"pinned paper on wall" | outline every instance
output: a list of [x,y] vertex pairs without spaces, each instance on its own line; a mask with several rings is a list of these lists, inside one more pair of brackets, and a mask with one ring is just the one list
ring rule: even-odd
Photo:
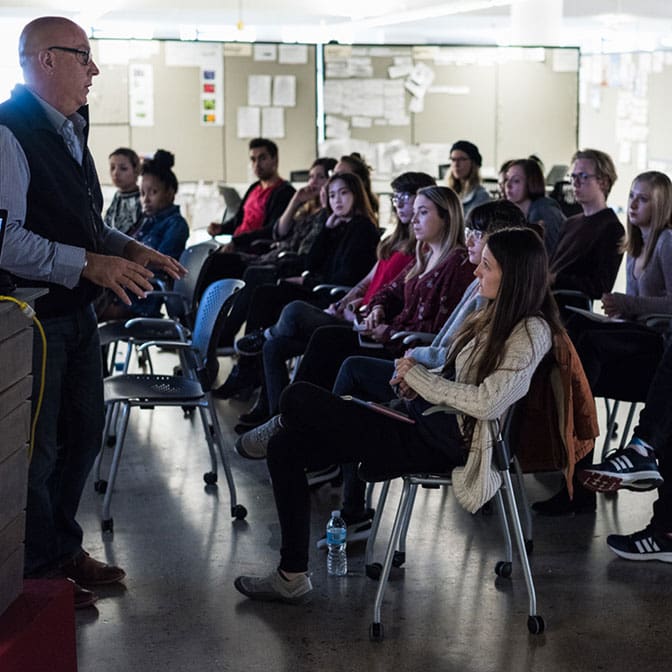
[[253,61],[277,61],[277,45],[273,44],[254,44],[253,49]]
[[271,103],[271,93],[272,77],[269,75],[250,75],[248,78],[248,106],[269,106]]
[[260,107],[239,107],[237,111],[237,138],[242,139],[260,137]]
[[129,67],[129,114],[131,126],[154,126],[154,101],[153,68],[152,64],[134,64]]
[[294,64],[299,65],[308,63],[308,45],[299,45],[281,44],[278,49],[278,62],[281,64]]
[[261,136],[267,138],[285,138],[285,130],[284,109],[281,107],[266,107],[261,109]]
[[273,93],[272,97],[274,106],[281,107],[296,107],[296,77],[293,75],[276,75],[273,79]]

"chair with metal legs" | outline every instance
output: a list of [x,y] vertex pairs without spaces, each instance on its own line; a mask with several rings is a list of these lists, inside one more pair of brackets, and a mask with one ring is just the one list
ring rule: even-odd
[[[211,388],[217,372],[216,348],[223,323],[230,310],[235,294],[245,283],[241,280],[226,279],[215,282],[206,289],[199,305],[192,338],[179,341],[149,341],[138,347],[141,352],[151,347],[169,347],[179,353],[183,376],[148,374],[124,374],[107,378],[104,382],[106,418],[101,450],[94,466],[96,491],[105,494],[102,516],[102,531],[113,532],[111,501],[123,449],[131,407],[151,409],[157,406],[177,406],[185,409],[196,408],[199,412],[210,456],[211,470],[203,475],[205,482],[211,486],[217,482],[217,450],[224,470],[230,495],[232,517],[242,521],[247,514],[246,508],[237,503],[235,484],[228,462],[223,438],[216,411],[212,401]],[[107,480],[101,479],[101,467],[107,438],[118,407],[118,428],[113,457]]]
[[[99,335],[104,352],[110,351],[107,357],[108,367],[112,373],[119,344],[123,342],[128,344],[121,370],[126,373],[129,367],[133,347],[150,340],[180,340],[180,335],[175,327],[176,323],[188,330],[193,328],[197,309],[198,293],[201,288],[202,273],[210,256],[220,247],[216,241],[206,241],[186,248],[180,257],[180,263],[189,271],[184,277],[175,281],[172,291],[160,285],[147,295],[162,298],[169,319],[140,317],[127,320],[118,320],[101,323],[99,327]],[[143,368],[146,363],[152,372],[152,363],[147,354],[139,361]]]
[[[497,562],[494,569],[496,575],[506,579],[512,575],[513,549],[511,534],[512,527],[528,595],[528,630],[533,634],[539,634],[544,631],[545,625],[542,616],[537,613],[536,594],[524,535],[510,473],[511,456],[501,433],[499,420],[493,420],[488,423],[493,439],[493,461],[502,477],[502,485],[494,497],[500,515],[505,544],[504,559]],[[379,573],[379,582],[373,610],[373,620],[368,634],[373,641],[383,641],[384,631],[381,615],[382,606],[389,573],[393,565],[400,566],[405,560],[405,539],[418,486],[437,488],[452,484],[449,474],[408,473],[401,475],[403,486],[384,560]],[[367,548],[367,564],[379,527],[384,501],[389,491],[390,475],[380,475],[363,463],[360,467],[361,475],[369,481],[384,480]],[[451,410],[441,406],[442,411]]]

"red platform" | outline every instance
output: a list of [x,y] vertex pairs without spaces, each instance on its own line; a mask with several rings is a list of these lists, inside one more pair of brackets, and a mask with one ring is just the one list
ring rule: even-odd
[[65,580],[25,580],[24,591],[0,617],[0,671],[5,672],[77,672],[74,606],[72,584]]

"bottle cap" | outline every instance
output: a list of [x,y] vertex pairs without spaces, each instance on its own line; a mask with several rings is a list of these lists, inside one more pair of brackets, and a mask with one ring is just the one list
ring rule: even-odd
[[338,510],[336,510],[331,512],[331,517],[334,518],[340,518],[340,511]]

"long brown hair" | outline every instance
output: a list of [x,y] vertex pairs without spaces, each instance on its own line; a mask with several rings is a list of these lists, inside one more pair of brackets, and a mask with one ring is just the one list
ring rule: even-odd
[[636,258],[644,254],[643,266],[647,267],[662,231],[666,229],[672,228],[672,183],[666,174],[656,171],[647,171],[639,175],[632,181],[631,191],[637,182],[644,182],[651,190],[652,213],[650,223],[650,232],[645,245],[640,227],[630,223],[629,217],[626,224],[627,232],[627,240],[624,251],[632,257]]
[[477,337],[484,339],[483,345],[478,351],[476,383],[479,384],[499,366],[504,355],[506,342],[516,325],[527,318],[537,316],[545,319],[554,334],[561,333],[564,329],[561,323],[557,306],[550,289],[547,253],[540,236],[531,229],[519,228],[498,230],[487,237],[487,246],[501,268],[501,283],[496,298],[492,299],[485,308],[468,318],[456,336],[448,358],[447,366],[453,365],[458,354],[468,342]]
[[[462,205],[456,193],[450,188],[443,186],[430,186],[418,190],[416,196],[424,196],[434,204],[444,224],[442,235],[441,250],[436,264],[440,264],[455,247],[465,247],[464,218]],[[416,262],[406,275],[406,280],[422,274],[427,267],[431,255],[430,251],[425,243],[418,241],[416,245]]]

